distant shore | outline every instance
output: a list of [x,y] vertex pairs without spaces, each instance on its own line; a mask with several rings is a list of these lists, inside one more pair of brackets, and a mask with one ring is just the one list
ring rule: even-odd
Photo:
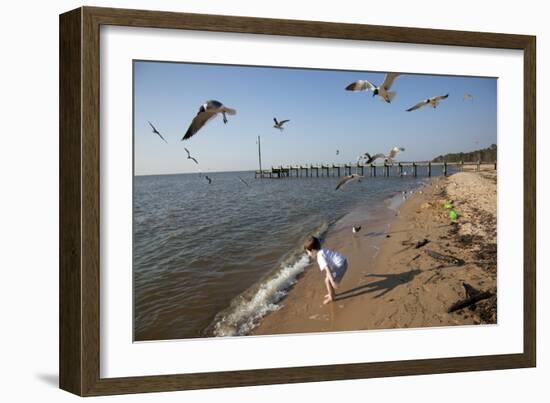
[[[446,177],[435,178],[419,192],[414,192],[396,211],[388,208],[374,220],[366,221],[358,234],[352,234],[351,227],[332,231],[322,246],[341,252],[348,257],[349,268],[336,294],[336,301],[327,305],[322,304],[325,293],[323,278],[316,264],[310,265],[282,302],[282,308],[267,315],[252,333],[254,335],[442,326],[486,324],[496,324],[496,170],[483,170],[479,172],[462,172]],[[474,292],[486,292],[492,296],[465,308],[449,313],[449,309],[455,302],[468,300],[467,287],[473,287]],[[459,217],[453,222],[449,217],[450,205]]]

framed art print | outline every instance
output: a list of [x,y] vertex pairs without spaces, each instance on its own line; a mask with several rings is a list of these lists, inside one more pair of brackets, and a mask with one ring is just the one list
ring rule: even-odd
[[60,387],[83,396],[530,367],[535,365],[535,40],[532,36],[84,7],[60,15]]

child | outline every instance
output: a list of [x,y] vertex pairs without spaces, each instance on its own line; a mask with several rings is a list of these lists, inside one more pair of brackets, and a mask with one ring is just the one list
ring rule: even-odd
[[347,260],[345,256],[337,252],[326,249],[321,249],[321,245],[319,239],[311,235],[304,243],[304,247],[309,257],[317,260],[320,270],[325,272],[325,283],[328,293],[325,297],[323,304],[327,304],[335,300],[335,289],[337,289],[347,269]]

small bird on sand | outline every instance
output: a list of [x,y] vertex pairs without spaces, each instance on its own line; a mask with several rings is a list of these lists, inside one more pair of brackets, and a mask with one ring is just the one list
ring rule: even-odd
[[212,179],[210,178],[206,175],[205,174],[205,178],[208,182],[208,184],[211,184],[212,183]]
[[435,96],[424,100],[416,104],[410,108],[405,111],[409,111],[408,112],[416,110],[425,106],[428,105],[432,106],[435,109],[441,101],[447,98],[448,98],[449,94],[445,95],[439,96]]
[[216,117],[218,113],[222,113],[224,125],[228,121],[226,115],[236,115],[236,110],[225,106],[220,102],[216,100],[209,100],[200,106],[198,113],[192,121],[185,135],[181,140],[187,140],[197,133],[208,121]]
[[387,73],[384,78],[383,82],[380,86],[376,86],[367,80],[359,80],[352,83],[348,85],[345,89],[349,91],[367,91],[371,90],[373,93],[373,97],[378,96],[381,100],[386,102],[390,104],[397,92],[391,92],[389,91],[394,81],[400,74],[398,73]]
[[395,147],[391,149],[388,155],[387,157],[386,155],[386,162],[391,163],[393,163],[394,158],[398,155],[398,153],[405,151],[405,148],[401,147]]
[[152,129],[152,132],[158,135],[161,139],[167,143],[167,142],[161,134],[149,120],[148,122]]
[[335,189],[336,190],[337,190],[342,187],[348,183],[353,181],[356,180],[360,181],[363,176],[357,174],[353,174],[343,177],[343,178],[337,185]]
[[291,121],[288,119],[280,121],[279,121],[274,117],[273,119],[275,123],[275,125],[273,127],[282,131],[284,130],[283,126],[285,123]]
[[361,230],[361,226],[357,225],[354,225],[352,228],[352,233],[354,233],[354,234],[359,232]]
[[197,164],[198,164],[198,162],[195,158],[190,155],[190,151],[186,148],[184,147],[185,152],[186,150],[187,155],[187,159],[191,159],[192,160]]

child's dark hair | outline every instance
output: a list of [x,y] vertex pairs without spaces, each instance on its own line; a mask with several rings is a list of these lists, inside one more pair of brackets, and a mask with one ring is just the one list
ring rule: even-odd
[[318,238],[317,238],[313,236],[309,236],[304,243],[304,249],[311,251],[313,250],[317,250],[317,251],[321,249],[321,244]]

